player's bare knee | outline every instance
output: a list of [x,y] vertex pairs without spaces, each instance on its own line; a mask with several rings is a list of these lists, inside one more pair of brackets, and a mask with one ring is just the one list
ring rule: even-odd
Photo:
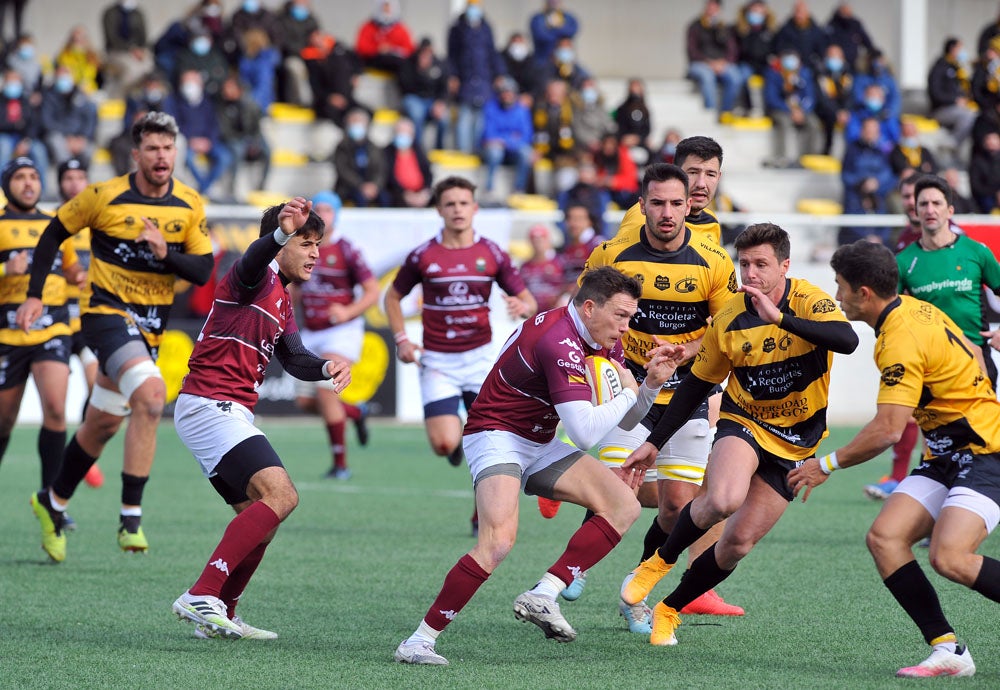
[[485,529],[481,524],[478,543],[475,548],[476,558],[487,572],[493,572],[511,551],[516,540],[516,534],[510,530],[502,529]]
[[951,549],[934,544],[929,555],[929,563],[936,573],[949,580],[968,586],[974,584],[976,577],[973,573],[973,564],[974,558],[972,554],[964,553],[956,549]]

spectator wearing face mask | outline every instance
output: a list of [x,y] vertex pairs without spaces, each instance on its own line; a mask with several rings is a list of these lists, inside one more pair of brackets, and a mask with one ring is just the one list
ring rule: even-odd
[[817,115],[823,125],[824,135],[822,154],[830,155],[835,132],[843,130],[849,120],[853,103],[853,71],[850,67],[841,45],[831,43],[826,50],[823,62],[816,72]]
[[931,116],[942,126],[949,130],[954,138],[956,146],[961,145],[970,135],[977,115],[977,111],[972,101],[970,56],[962,41],[954,37],[950,37],[945,40],[942,53],[932,66],[928,75],[928,97],[931,109]]
[[746,4],[739,12],[734,30],[739,48],[738,65],[744,85],[743,99],[750,107],[752,112],[758,115],[763,113],[762,93],[759,88],[750,90],[749,77],[756,75],[763,77],[769,67],[769,62],[773,55],[773,45],[776,33],[776,21],[774,15],[764,0],[755,0]]
[[884,54],[876,48],[866,55],[859,57],[853,87],[855,104],[863,100],[865,91],[870,84],[877,84],[883,89],[885,108],[890,116],[898,118],[902,115],[902,97],[898,84],[891,68]]
[[381,207],[387,205],[388,199],[385,189],[387,172],[383,152],[367,137],[370,118],[366,111],[355,108],[348,112],[345,119],[345,137],[337,146],[334,153],[334,165],[336,176],[334,192],[347,203],[359,207]]
[[223,52],[217,45],[211,33],[206,30],[198,30],[192,33],[187,43],[178,53],[176,65],[179,74],[193,70],[198,71],[202,78],[205,93],[211,98],[215,98],[219,93],[221,86],[229,71],[229,65]]
[[28,92],[35,92],[39,90],[42,84],[43,69],[38,57],[34,39],[30,34],[23,34],[18,37],[15,47],[7,54],[6,66],[16,71],[20,75],[22,84]]
[[808,3],[804,0],[796,0],[793,6],[792,13],[776,34],[774,44],[774,50],[777,54],[792,49],[800,58],[803,64],[812,69],[821,63],[829,38],[827,31],[814,20],[810,13]]
[[980,59],[976,61],[971,84],[973,98],[979,108],[980,113],[989,111],[994,109],[996,103],[1000,101],[1000,36],[990,42],[982,53]]
[[534,14],[530,19],[529,23],[534,49],[534,58],[536,65],[540,66],[546,63],[562,39],[574,39],[579,30],[579,23],[574,15],[564,10],[562,0],[546,0],[542,11]]
[[899,179],[904,179],[913,172],[924,174],[938,174],[938,165],[931,151],[922,145],[919,139],[917,125],[912,119],[904,116],[901,121],[901,135],[898,141],[889,153],[889,162],[895,176]]
[[592,152],[596,152],[604,135],[615,132],[616,127],[607,110],[596,79],[588,77],[583,80],[579,92],[571,94],[575,116],[573,120],[575,136],[585,150]]
[[105,55],[105,61],[102,73],[103,79],[103,89],[111,99],[119,97],[135,84],[141,77],[153,68],[153,56],[149,50],[145,16],[138,4],[138,0],[119,0],[107,6],[102,15],[102,21]]
[[847,145],[859,138],[863,122],[870,117],[879,120],[881,139],[885,143],[886,153],[899,139],[901,134],[899,117],[892,114],[887,104],[886,94],[880,85],[873,83],[866,87],[860,103],[856,104],[849,119],[844,131],[844,140]]
[[71,72],[78,88],[88,94],[93,94],[97,89],[97,80],[101,67],[101,59],[91,42],[86,30],[81,24],[72,28],[66,41],[56,59],[56,64],[66,66]]
[[373,15],[359,27],[355,42],[355,51],[365,66],[390,72],[394,75],[398,75],[404,63],[414,51],[414,43],[410,30],[401,20],[401,12],[398,0],[376,0]]
[[350,109],[361,108],[371,112],[354,99],[354,90],[357,78],[361,70],[356,54],[348,47],[333,37],[318,30],[310,35],[309,45],[300,53],[306,65],[313,101],[312,106],[318,118],[330,120],[340,128],[344,128],[344,116]]
[[538,69],[530,46],[524,34],[517,32],[512,32],[501,54],[505,63],[508,73],[516,82],[523,101],[527,107],[531,107],[533,95],[539,88],[538,79]]
[[815,113],[816,100],[814,80],[810,69],[803,64],[798,54],[792,48],[781,52],[775,65],[771,67],[765,77],[764,98],[766,111],[773,123],[773,157],[764,163],[766,167],[782,168],[795,167],[801,155],[817,153],[820,147],[821,124]]
[[[188,70],[180,75],[179,98],[176,99],[176,111],[171,114],[175,117],[180,133],[185,137],[187,149],[185,159],[187,168],[196,182],[196,187],[200,194],[208,195],[213,184],[229,171],[233,163],[233,158],[229,148],[223,145],[219,120],[215,107],[205,92],[200,72],[196,70]],[[198,156],[203,156],[208,165],[206,169],[200,161]]]
[[558,42],[548,61],[540,67],[539,84],[545,84],[554,80],[561,80],[567,83],[571,92],[578,92],[582,87],[583,81],[592,75],[578,62],[575,47],[571,38],[562,38]]
[[41,138],[41,123],[39,109],[30,103],[29,95],[24,88],[19,74],[11,68],[4,72],[3,85],[0,91],[0,168],[15,157],[27,156],[34,160],[41,170],[48,169],[48,156],[46,148]]
[[58,66],[55,71],[51,86],[43,91],[41,109],[41,123],[45,141],[51,156],[52,162],[57,165],[70,158],[80,159],[86,165],[93,155],[94,143],[97,121],[96,105],[91,98],[77,88],[70,70],[64,66]]
[[431,165],[420,143],[415,137],[415,128],[412,122],[404,117],[395,122],[393,138],[389,145],[384,149],[386,174],[386,194],[389,206],[404,208],[424,208],[429,205],[432,193],[431,187],[432,179]]
[[836,44],[841,46],[849,72],[854,70],[859,55],[870,52],[875,47],[870,36],[863,24],[855,15],[849,2],[839,2],[831,15],[826,27],[830,44]]
[[[151,111],[176,112],[175,96],[171,94],[170,85],[156,72],[150,72],[142,79],[141,83],[131,89],[126,96],[122,131],[109,142],[108,147],[116,175],[123,175],[133,170],[134,162],[132,156],[134,145],[131,134],[132,125],[138,119]],[[181,138],[176,142],[178,159],[183,159],[185,149]]]
[[287,0],[278,16],[279,46],[282,53],[283,91],[280,96],[283,101],[311,108],[315,99],[310,87],[310,78],[301,52],[310,46],[310,36],[321,28],[313,12],[309,0]]
[[652,127],[650,111],[645,100],[645,87],[643,81],[637,78],[633,78],[628,81],[628,91],[625,99],[615,110],[615,122],[618,134],[624,145],[630,148],[638,146],[648,147],[648,142]]

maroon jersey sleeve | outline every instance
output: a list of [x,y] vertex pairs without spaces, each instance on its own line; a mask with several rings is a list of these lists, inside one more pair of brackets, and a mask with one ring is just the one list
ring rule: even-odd
[[374,276],[363,255],[354,245],[345,239],[343,241],[345,259],[349,267],[355,285],[360,284],[368,280]]
[[494,252],[496,256],[497,266],[496,282],[501,289],[509,295],[514,296],[521,292],[526,288],[525,283],[518,270],[513,264],[509,255],[501,249],[497,245],[493,244],[491,248]]
[[421,283],[423,278],[420,266],[421,247],[413,251],[408,255],[399,269],[392,283],[393,287],[401,296],[406,296],[417,285]]

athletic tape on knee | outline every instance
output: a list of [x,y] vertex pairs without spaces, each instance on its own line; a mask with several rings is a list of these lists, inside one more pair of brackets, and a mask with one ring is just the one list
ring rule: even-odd
[[153,378],[157,378],[162,380],[161,372],[152,360],[145,360],[122,373],[118,381],[118,386],[122,394],[126,400],[130,400],[133,393],[146,381]]
[[607,464],[619,465],[623,464],[632,451],[628,448],[612,446],[599,448],[598,459]]
[[89,399],[89,405],[114,416],[123,417],[130,415],[130,408],[127,399],[120,393],[111,391],[95,383]]

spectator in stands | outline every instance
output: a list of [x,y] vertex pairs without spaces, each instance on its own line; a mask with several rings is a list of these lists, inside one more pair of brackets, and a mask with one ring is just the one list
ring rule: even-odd
[[[686,36],[686,51],[688,62],[687,78],[692,79],[699,87],[705,108],[718,111],[720,117],[725,113],[731,113],[736,105],[743,86],[743,76],[737,64],[739,57],[739,48],[734,31],[722,21],[720,0],[707,0],[701,15],[688,25]],[[721,102],[716,91],[721,87],[722,93]]]
[[995,209],[1000,208],[1000,134],[991,132],[986,134],[978,149],[971,157],[969,167],[969,181],[973,198],[981,213],[992,213]]
[[153,57],[147,46],[147,32],[144,12],[138,7],[138,0],[118,0],[105,9],[102,16],[105,58],[102,74],[104,92],[111,98],[121,98],[139,79],[153,69]]
[[[895,188],[896,178],[891,169],[882,139],[879,118],[869,117],[863,121],[859,138],[848,145],[844,156],[841,177],[844,189],[844,214],[881,214],[886,212],[886,199]],[[891,228],[882,226],[869,228],[845,227],[840,230],[838,241],[842,246],[863,238],[889,244]]]
[[527,107],[531,107],[534,94],[540,90],[539,79],[539,71],[529,44],[523,33],[518,32],[512,32],[501,54],[506,66],[507,72],[517,82],[522,99]]
[[201,24],[199,15],[197,11],[199,6],[188,12],[186,16],[171,22],[153,44],[153,52],[156,68],[166,75],[170,82],[176,86],[180,72],[177,66],[177,58],[181,51],[187,48],[193,34],[197,32],[206,31]]
[[762,89],[751,88],[750,78],[755,75],[763,78],[770,66],[770,61],[773,55],[773,45],[776,32],[776,21],[773,13],[764,0],[752,0],[741,8],[734,28],[739,50],[738,64],[744,86],[744,101],[754,115],[761,115],[764,111]]
[[283,58],[281,99],[286,102],[309,107],[313,106],[314,96],[311,90],[309,74],[301,54],[310,44],[310,38],[315,32],[320,30],[320,25],[312,13],[310,0],[287,0],[278,18],[278,27],[280,38],[280,46]]
[[631,78],[628,82],[628,89],[625,99],[615,110],[615,123],[619,137],[627,147],[632,148],[639,146],[649,148],[649,137],[652,130],[651,115],[645,99],[645,84],[641,79]]
[[204,28],[199,28],[192,31],[186,44],[181,48],[176,57],[176,67],[179,75],[189,71],[198,71],[202,78],[204,92],[209,98],[213,99],[217,97],[230,68],[222,49],[217,45],[212,33]]
[[873,50],[874,45],[862,22],[854,14],[850,2],[839,2],[835,8],[827,24],[827,30],[829,43],[841,46],[848,71],[853,72],[856,68],[858,58],[860,54],[866,54]]
[[[180,75],[179,96],[175,101],[175,112],[171,113],[175,117],[180,132],[186,139],[186,167],[194,179],[199,194],[207,195],[213,184],[229,171],[234,162],[229,148],[223,145],[219,118],[213,103],[206,95],[201,74],[198,70],[187,70]],[[199,160],[199,155],[207,159],[208,167],[204,168]]]
[[430,39],[424,37],[409,59],[404,63],[399,75],[399,83],[402,95],[402,111],[414,124],[416,142],[424,142],[424,128],[429,122],[433,122],[436,128],[434,148],[443,150],[445,136],[450,124],[450,109],[447,102],[448,92],[448,78],[445,63],[436,56]]
[[97,111],[95,102],[86,94],[77,88],[71,72],[68,67],[60,65],[55,70],[51,86],[44,90],[40,107],[42,132],[53,163],[57,165],[70,158],[77,158],[87,166],[92,157],[97,123]]
[[534,147],[538,158],[545,158],[550,161],[555,172],[555,183],[557,192],[570,187],[575,182],[576,174],[575,169],[579,156],[578,144],[574,137],[574,112],[567,83],[561,80],[553,80],[546,85],[543,98],[536,100],[532,116],[534,128]]
[[1000,12],[997,17],[991,22],[984,26],[979,35],[977,46],[977,52],[980,56],[984,54],[990,42],[995,38],[1000,35]]
[[566,37],[559,39],[547,63],[536,63],[540,68],[538,84],[543,85],[552,80],[559,79],[565,81],[569,86],[572,92],[578,92],[582,87],[583,81],[592,75],[577,61],[577,54],[572,38]]
[[[122,131],[110,141],[108,146],[116,175],[123,175],[132,170],[134,165],[132,154],[134,146],[131,133],[133,123],[150,111],[176,112],[176,104],[168,83],[155,71],[150,71],[139,84],[133,87],[126,95],[125,104],[125,112]],[[177,141],[178,158],[183,158],[184,144]]]
[[301,54],[307,68],[313,101],[312,106],[318,118],[330,120],[338,127],[343,128],[346,113],[353,109],[370,110],[355,100],[354,91],[357,78],[361,70],[356,54],[347,46],[332,36],[317,30],[310,35],[309,45],[303,49]]
[[564,289],[570,296],[576,293],[576,282],[593,250],[604,240],[596,232],[594,228],[598,220],[590,215],[589,210],[583,205],[572,205],[565,209],[564,216],[565,240],[558,253],[564,269]]
[[562,0],[546,0],[543,10],[533,15],[530,19],[529,23],[534,49],[534,60],[538,66],[546,65],[562,39],[574,39],[579,29],[579,24],[575,16],[562,8]]
[[425,208],[430,206],[432,177],[431,165],[421,144],[415,137],[415,128],[413,122],[402,116],[395,122],[393,139],[385,149],[386,191],[389,205],[394,207],[411,208]]
[[594,228],[597,233],[603,236],[607,235],[607,225],[604,220],[604,215],[611,202],[610,192],[599,183],[597,168],[590,155],[582,155],[578,170],[578,178],[572,186],[558,193],[557,202],[559,209],[564,215],[569,207],[582,205],[587,208],[594,223]]
[[276,97],[275,77],[281,61],[280,52],[272,44],[269,34],[261,28],[249,28],[242,35],[243,50],[238,59],[238,75],[246,83],[251,95],[261,112],[266,114]]
[[922,145],[919,139],[919,134],[916,122],[912,118],[905,116],[901,120],[901,135],[897,143],[890,151],[889,160],[893,173],[898,179],[903,179],[913,172],[924,174],[938,174],[938,165],[931,151]]
[[[815,112],[816,99],[814,82],[811,71],[800,59],[794,49],[786,49],[780,55],[775,65],[771,67],[765,77],[764,97],[766,111],[773,123],[773,157],[765,162],[765,166],[779,168],[797,167],[800,155],[819,152],[821,132],[821,124]],[[796,143],[792,144],[793,137]]]
[[365,66],[386,71],[398,75],[404,63],[414,51],[414,42],[409,29],[401,20],[401,12],[398,0],[376,0],[373,15],[359,28],[355,42],[355,51]]
[[973,73],[971,86],[973,98],[981,112],[992,110],[996,101],[1000,100],[1000,37],[997,37],[988,44],[985,51],[981,53],[976,63]]
[[657,162],[674,163],[678,143],[683,138],[679,130],[670,127],[665,133],[663,141],[657,153]]
[[883,53],[877,47],[867,55],[859,58],[854,83],[854,100],[855,104],[859,103],[864,100],[864,94],[868,86],[873,83],[878,84],[883,90],[885,105],[889,116],[898,119],[902,114],[902,96],[897,82],[890,66]]
[[[574,120],[575,136],[584,150],[591,152],[596,152],[604,135],[616,131],[616,127],[607,110],[596,79],[588,77],[582,81],[580,90],[571,96],[575,114]],[[637,145],[643,141],[631,134],[629,140]]]
[[811,69],[815,69],[822,62],[824,53],[829,40],[827,33],[812,17],[806,0],[796,0],[790,17],[781,27],[775,37],[774,51],[780,54],[790,49],[795,51],[803,63]]
[[830,155],[835,132],[844,130],[850,117],[853,104],[853,72],[840,45],[831,43],[826,50],[823,63],[816,75],[816,112],[824,130],[823,155]]
[[6,18],[7,10],[10,9],[14,32],[14,37],[21,35],[23,24],[23,13],[29,0],[4,0],[0,5],[0,44],[6,43],[7,39],[6,26]]
[[931,67],[928,77],[928,98],[933,119],[950,131],[954,139],[956,146],[960,146],[970,135],[977,115],[972,99],[970,59],[969,54],[961,40],[955,37],[948,37],[945,41],[942,53]]
[[546,311],[561,306],[565,300],[564,268],[554,248],[550,228],[543,224],[535,224],[528,230],[528,238],[532,248],[532,256],[520,266],[519,270],[526,287],[534,297],[538,305],[538,312]]
[[264,6],[260,0],[242,0],[239,7],[231,17],[225,33],[224,50],[233,62],[238,62],[239,56],[247,52],[247,33],[252,30],[265,31],[270,44],[274,46],[279,46],[282,38],[279,18],[277,14]]
[[972,141],[972,152],[975,153],[983,141],[986,133],[993,132],[1000,133],[1000,98],[988,109],[983,109],[975,121],[971,137]]
[[229,150],[233,161],[227,200],[235,200],[237,173],[245,162],[262,164],[260,174],[251,184],[251,189],[264,189],[269,172],[271,151],[261,129],[262,111],[236,75],[230,75],[223,82],[216,110],[219,124],[220,136],[223,143]]
[[345,119],[345,137],[337,146],[334,153],[334,165],[336,176],[334,190],[346,203],[360,207],[380,207],[389,204],[385,189],[387,172],[384,153],[367,137],[370,120],[369,114],[363,109],[355,108],[347,112]]
[[4,73],[2,90],[0,90],[0,168],[12,159],[19,156],[27,156],[34,160],[40,170],[47,170],[49,160],[46,148],[41,136],[41,121],[38,107],[31,102],[31,94],[25,90],[19,73],[8,68]]
[[[607,134],[602,138],[600,146],[594,158],[599,178],[610,193],[611,199],[619,208],[626,209],[637,203],[639,196],[639,173],[638,168],[631,156],[628,148],[621,142],[616,134],[612,132]],[[599,223],[593,222],[595,229]]]
[[878,83],[871,83],[865,88],[860,102],[856,103],[844,132],[845,143],[850,143],[859,138],[863,122],[870,117],[876,118],[880,124],[881,137],[886,153],[899,140],[901,131],[900,119],[890,111],[883,88]]
[[458,113],[455,125],[455,144],[459,150],[470,153],[477,148],[482,138],[484,106],[493,93],[493,85],[496,78],[506,74],[506,67],[495,46],[492,28],[485,18],[480,0],[468,0],[466,8],[449,29],[447,49],[447,58],[449,78],[449,92],[457,101]]
[[221,47],[223,39],[225,28],[223,17],[223,10],[221,0],[201,0],[200,7],[196,10],[199,26],[209,33],[212,38],[213,42]]
[[21,34],[12,50],[7,53],[6,66],[18,72],[22,83],[27,91],[32,92],[40,91],[42,84],[43,69],[37,53],[36,46],[33,37],[29,34]]
[[510,76],[498,79],[496,96],[488,101],[484,109],[484,129],[482,150],[487,168],[485,188],[487,193],[493,193],[496,168],[503,164],[513,165],[515,169],[513,189],[514,193],[522,193],[526,191],[535,155],[533,144],[534,134],[531,114],[527,107],[520,101],[516,83]]
[[961,183],[958,169],[954,167],[949,167],[941,171],[940,175],[948,184],[952,192],[952,204],[955,214],[972,214],[978,212],[978,206],[968,197],[960,193]]
[[94,47],[85,28],[81,25],[77,25],[72,28],[66,41],[56,58],[56,64],[66,66],[72,74],[78,88],[88,95],[93,94],[98,88],[97,80],[101,67],[101,59]]

